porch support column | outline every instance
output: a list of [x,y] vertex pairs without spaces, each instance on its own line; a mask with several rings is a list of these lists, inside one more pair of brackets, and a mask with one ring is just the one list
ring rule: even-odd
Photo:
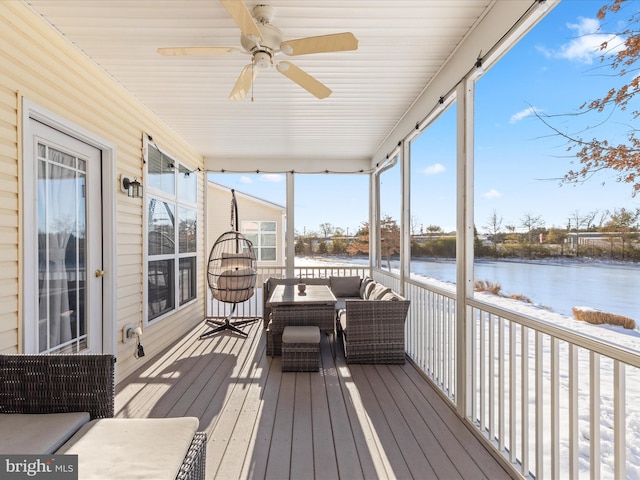
[[369,261],[372,273],[374,269],[380,267],[380,252],[378,246],[378,235],[379,229],[378,214],[380,205],[379,184],[379,173],[376,169],[376,172],[370,175],[369,228]]
[[473,183],[474,175],[473,149],[474,129],[474,80],[468,78],[457,86],[457,186],[456,292],[456,366],[456,407],[459,415],[467,419],[471,413],[473,392],[467,387],[471,385],[472,365],[473,360],[470,350],[473,341],[471,337],[472,329],[472,320],[467,309],[466,299],[473,296],[474,286],[473,266],[474,258],[474,222],[473,213],[474,187]]
[[405,292],[405,278],[410,275],[411,243],[411,231],[410,188],[411,184],[410,169],[411,164],[410,151],[410,141],[406,140],[402,140],[401,151],[401,179],[402,185],[401,212],[401,218],[400,265],[400,294],[406,297]]
[[294,235],[295,231],[294,210],[294,201],[295,197],[294,192],[294,174],[291,172],[286,172],[286,221],[285,244],[285,270],[287,279],[295,276],[294,264],[295,260],[295,242]]

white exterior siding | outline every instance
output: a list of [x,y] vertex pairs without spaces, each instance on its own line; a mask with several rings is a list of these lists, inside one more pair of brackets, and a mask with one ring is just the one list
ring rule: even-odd
[[[145,133],[152,135],[159,146],[194,169],[203,166],[203,158],[124,89],[24,4],[20,2],[0,2],[0,287],[0,353],[22,353],[22,324],[23,283],[21,239],[23,227],[21,209],[22,201],[22,100],[26,99],[44,108],[115,145],[117,177],[106,182],[119,190],[119,176],[123,174],[143,179],[142,138]],[[144,309],[144,261],[145,225],[143,221],[144,200],[130,198],[118,191],[116,195],[115,230],[117,262],[116,298],[105,298],[113,307],[115,318],[105,318],[105,322],[116,322],[117,382],[143,364],[147,357],[137,361],[133,356],[133,343],[122,344],[120,331],[125,324],[140,324]],[[200,174],[198,202],[198,300],[169,317],[147,328],[142,338],[148,356],[166,347],[204,318],[205,283],[203,274],[205,257],[204,230],[204,175]]]

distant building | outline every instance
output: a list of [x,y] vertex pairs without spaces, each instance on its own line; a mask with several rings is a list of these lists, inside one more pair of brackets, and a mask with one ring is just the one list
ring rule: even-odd
[[[235,194],[238,206],[239,225],[238,230],[253,243],[259,266],[267,266],[284,265],[285,261],[285,228],[286,210],[285,206],[279,205],[239,191],[235,189]],[[209,252],[216,240],[222,233],[231,230],[231,203],[232,197],[230,188],[209,180],[208,184],[207,209],[207,243]]]
[[616,232],[580,232],[578,233],[572,232],[567,234],[566,242],[572,249],[579,245],[591,245],[603,247],[608,246],[612,243],[616,244],[621,242],[621,238],[625,236],[638,235],[638,232],[630,232],[626,233]]

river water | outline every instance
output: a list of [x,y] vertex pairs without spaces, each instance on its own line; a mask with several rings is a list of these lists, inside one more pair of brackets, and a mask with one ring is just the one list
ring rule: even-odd
[[[632,318],[640,323],[640,264],[617,264],[589,262],[560,262],[556,263],[548,261],[535,262],[492,261],[476,260],[475,267],[475,280],[484,280],[501,285],[503,294],[521,294],[531,299],[533,303],[547,307],[556,312],[572,316],[572,306],[586,306]],[[455,283],[455,261],[419,260],[411,263],[411,272],[440,280]]]

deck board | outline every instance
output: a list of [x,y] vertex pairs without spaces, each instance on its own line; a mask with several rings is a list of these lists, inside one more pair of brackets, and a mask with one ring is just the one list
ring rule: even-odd
[[412,365],[397,366],[379,365],[347,365],[338,346],[335,359],[329,341],[324,335],[321,342],[321,367],[318,373],[281,372],[281,358],[267,356],[262,321],[243,327],[250,333],[246,339],[228,332],[201,341],[197,337],[208,328],[203,324],[173,346],[157,354],[146,364],[117,385],[116,416],[125,418],[144,417],[198,416],[201,430],[207,431],[207,479],[259,478],[284,479],[458,478],[509,478],[508,474],[458,418],[441,397]]

